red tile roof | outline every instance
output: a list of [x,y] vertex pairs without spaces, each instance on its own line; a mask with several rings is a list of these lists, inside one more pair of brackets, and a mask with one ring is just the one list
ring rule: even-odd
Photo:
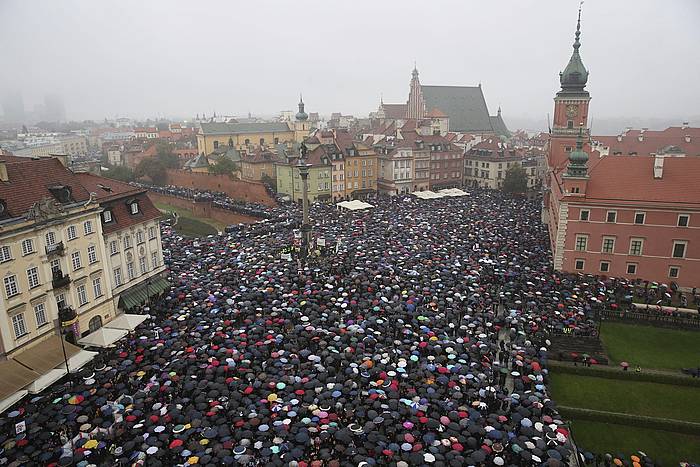
[[438,109],[437,108],[433,108],[429,113],[428,111],[427,117],[434,118],[447,118],[448,116]]
[[52,158],[43,158],[38,160],[27,158],[16,158],[12,159],[23,159],[20,161],[6,162],[9,182],[0,182],[0,199],[4,200],[7,205],[8,212],[11,217],[18,217],[24,215],[34,203],[38,202],[45,198],[55,199],[49,190],[49,187],[61,185],[70,187],[72,200],[76,202],[88,201],[90,194],[82,185],[76,175],[62,165],[58,159]]
[[[112,213],[112,217],[113,221],[109,223],[103,223],[103,232],[106,234],[133,226],[151,220],[159,218],[162,214],[154,205],[145,193],[140,193],[134,196],[124,195],[119,198],[99,203],[106,209],[110,209]],[[139,205],[139,214],[131,215],[127,201],[133,200],[137,201]]]
[[[647,155],[660,153],[669,146],[676,146],[685,154],[691,156],[700,156],[700,128],[670,127],[664,130],[647,130],[643,131],[637,129],[629,130],[620,135],[612,136],[593,136],[592,140],[600,143],[609,148],[609,155],[621,154],[619,155]],[[686,142],[686,136],[690,140]]]
[[146,191],[138,187],[133,186],[123,182],[87,173],[80,173],[75,175],[82,185],[87,191],[96,195],[96,201],[101,202],[124,196],[126,194],[134,195]]
[[397,119],[405,118],[407,113],[407,104],[382,104],[382,108],[384,112],[386,118]]
[[256,146],[252,152],[243,154],[242,161],[249,163],[270,163],[275,162],[278,160],[275,154],[268,150],[260,147]]
[[[625,156],[607,156],[596,160],[592,158],[589,162],[589,179],[586,190],[586,200],[597,200],[601,202],[615,202],[662,203],[666,205],[692,205],[700,209],[700,157],[668,157],[664,158],[662,179],[655,179],[653,172],[655,157]],[[561,173],[557,178],[561,181]]]

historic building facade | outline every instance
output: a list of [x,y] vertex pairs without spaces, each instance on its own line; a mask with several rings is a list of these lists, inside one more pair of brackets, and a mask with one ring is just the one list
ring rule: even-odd
[[673,282],[686,289],[700,286],[700,185],[696,182],[700,176],[700,159],[696,157],[675,157],[665,154],[647,155],[610,155],[590,151],[587,119],[590,96],[585,89],[588,73],[580,58],[580,11],[572,55],[566,68],[560,75],[561,89],[555,98],[555,117],[547,158],[549,175],[544,199],[543,219],[548,225],[555,270],[559,270],[664,282]]
[[101,217],[103,244],[106,255],[107,276],[116,308],[121,311],[127,311],[137,306],[144,304],[147,299],[164,291],[170,285],[162,276],[165,269],[159,223],[161,214],[148,197],[145,190],[114,180],[84,173],[76,175],[80,182],[91,194],[93,198],[102,208]]
[[376,113],[371,114],[381,121],[388,121],[395,120],[400,122],[409,119],[421,120],[428,118],[437,131],[448,129],[453,132],[508,136],[509,132],[503,120],[500,109],[496,116],[490,116],[481,86],[446,86],[424,85],[420,83],[418,70],[414,67],[409,87],[409,95],[406,104],[387,104],[382,100]]
[[197,135],[197,145],[199,154],[207,156],[219,149],[227,146],[240,150],[250,145],[257,145],[270,147],[281,143],[292,142],[300,143],[310,134],[311,126],[307,114],[304,110],[304,103],[300,99],[299,108],[294,121],[284,122],[252,122],[242,123],[232,122],[228,123],[210,122],[201,122],[199,131]]
[[4,155],[0,161],[0,204],[2,232],[0,236],[0,275],[3,281],[3,288],[0,299],[0,359],[16,355],[57,334],[58,309],[71,308],[78,314],[67,335],[67,339],[73,342],[115,316],[111,287],[107,276],[108,262],[102,238],[101,208],[89,191],[83,187],[77,176],[64,167],[56,158],[29,160]]

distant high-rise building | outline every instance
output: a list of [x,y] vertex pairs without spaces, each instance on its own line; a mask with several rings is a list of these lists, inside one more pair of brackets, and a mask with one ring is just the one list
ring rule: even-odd
[[20,92],[16,91],[17,92],[8,93],[3,96],[2,105],[4,120],[10,122],[22,122],[25,118],[25,112],[23,99]]
[[44,113],[41,118],[43,120],[53,122],[65,121],[66,117],[65,110],[65,106],[61,97],[57,95],[46,95],[44,98],[44,107],[43,109]]

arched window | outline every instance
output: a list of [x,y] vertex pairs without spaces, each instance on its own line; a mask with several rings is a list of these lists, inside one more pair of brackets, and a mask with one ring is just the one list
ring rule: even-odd
[[90,319],[89,324],[89,330],[91,333],[97,330],[102,327],[102,320],[101,316],[97,315]]

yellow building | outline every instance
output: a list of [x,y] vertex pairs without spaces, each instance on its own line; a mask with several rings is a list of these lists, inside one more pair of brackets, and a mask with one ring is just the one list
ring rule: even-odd
[[[359,141],[355,141],[352,135],[347,130],[337,129],[333,131],[333,144],[338,150],[332,155],[333,167],[333,200],[350,199],[365,199],[369,195],[377,192],[377,183],[379,168],[377,155],[373,148]],[[328,143],[327,137],[322,134],[319,140]]]
[[148,197],[145,189],[117,181],[85,173],[77,174],[82,185],[93,194],[94,199],[101,205],[102,230],[104,247],[107,254],[108,276],[116,308],[121,311],[127,311],[144,303],[146,298],[163,292],[170,285],[161,275],[165,271],[159,222],[162,215]]
[[275,164],[278,160],[276,154],[259,146],[244,154],[241,160],[241,172],[243,180],[259,181],[268,178],[275,180],[276,176]]
[[208,155],[221,147],[228,146],[241,150],[250,145],[268,146],[268,147],[282,143],[291,142],[301,143],[309,134],[311,130],[311,124],[308,120],[308,116],[304,111],[304,103],[300,101],[299,106],[299,111],[294,122],[231,123],[202,122],[197,137],[198,151],[200,155]]
[[[59,308],[70,307],[77,313],[77,319],[67,334],[68,341],[76,341],[80,336],[114,317],[115,311],[109,279],[106,275],[107,264],[100,217],[101,209],[77,178],[56,159],[30,160],[3,155],[0,164],[0,227],[0,275],[4,281],[0,301],[0,358],[19,358],[38,343],[56,335]],[[41,352],[47,352],[43,345]]]
[[[332,170],[331,159],[328,154],[324,145],[320,145],[308,153],[306,163],[311,165],[308,178],[308,197],[311,202],[318,201],[329,201],[331,198],[331,176]],[[301,178],[297,167],[298,157],[290,157],[286,161],[276,163],[276,181],[278,194],[289,196],[290,199],[296,202],[301,202],[303,199],[303,187]]]

